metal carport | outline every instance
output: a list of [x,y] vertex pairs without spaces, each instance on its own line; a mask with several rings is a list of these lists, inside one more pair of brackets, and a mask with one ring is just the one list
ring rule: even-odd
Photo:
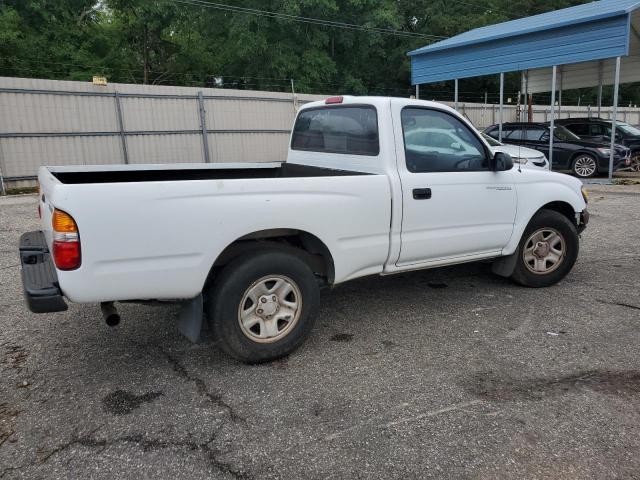
[[[457,79],[500,73],[499,138],[502,136],[502,109],[505,71],[526,71],[526,88],[531,92],[551,91],[551,108],[550,127],[554,129],[556,83],[558,66],[562,66],[562,88],[575,88],[614,83],[614,107],[609,174],[612,178],[616,116],[621,59],[625,67],[624,82],[640,81],[639,0],[603,0],[475,29],[410,52],[412,82],[418,93],[420,84],[449,80],[455,80],[455,102],[457,106]],[[550,169],[552,164],[553,135],[550,135]]]

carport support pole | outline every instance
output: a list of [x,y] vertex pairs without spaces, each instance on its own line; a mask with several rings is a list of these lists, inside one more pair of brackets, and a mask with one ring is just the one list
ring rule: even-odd
[[603,91],[603,63],[600,59],[598,66],[598,82],[597,105],[597,117],[599,118],[601,115],[602,93]]
[[502,140],[502,136],[503,114],[503,105],[504,83],[504,73],[500,73],[500,81],[499,104],[499,128],[498,141],[501,142]]
[[457,112],[458,106],[458,79],[455,79],[454,84],[454,108]]
[[559,79],[558,100],[558,114],[559,118],[563,118],[561,117],[562,105],[562,101],[563,79],[563,70],[561,65],[559,73]]
[[553,149],[554,131],[555,109],[556,80],[557,68],[556,64],[552,68],[552,74],[551,97],[551,112],[550,121],[549,144],[549,154],[548,158],[549,162],[549,170],[553,170],[552,164],[553,160]]
[[613,111],[611,120],[612,124],[611,133],[611,141],[609,163],[609,169],[608,176],[609,180],[611,182],[613,173],[614,151],[616,131],[618,100],[620,71],[621,57],[617,56],[616,59],[614,86]]

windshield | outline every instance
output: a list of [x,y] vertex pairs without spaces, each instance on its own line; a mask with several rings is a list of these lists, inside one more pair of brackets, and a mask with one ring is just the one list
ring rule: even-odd
[[574,134],[564,127],[557,125],[554,127],[555,137],[563,141],[569,141],[580,140],[580,137]]
[[503,144],[499,142],[492,137],[484,133],[480,133],[490,146],[500,146]]
[[640,136],[640,129],[637,128],[625,123],[617,123],[617,127],[625,133],[627,134],[636,136]]

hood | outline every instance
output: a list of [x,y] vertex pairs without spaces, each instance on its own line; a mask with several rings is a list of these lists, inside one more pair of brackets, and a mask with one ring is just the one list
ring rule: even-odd
[[503,152],[508,154],[512,157],[522,158],[529,159],[540,159],[545,155],[537,150],[525,147],[520,147],[516,145],[509,145],[505,144],[500,146],[492,146],[491,148],[496,152]]
[[526,169],[524,168],[517,174],[522,175],[526,175],[527,179],[543,181],[549,179],[556,183],[561,183],[567,186],[576,192],[582,198],[581,189],[583,185],[581,180],[571,175],[554,171],[550,171],[546,169],[537,168],[533,169]]

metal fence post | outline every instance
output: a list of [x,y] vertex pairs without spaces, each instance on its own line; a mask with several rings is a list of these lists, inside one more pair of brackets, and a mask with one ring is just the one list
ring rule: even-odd
[[0,148],[0,187],[2,195],[6,195],[6,190],[3,173],[4,169],[3,170],[4,162],[3,155],[1,155],[2,151]]
[[129,160],[124,127],[122,111],[121,105],[120,98],[118,91],[116,89],[115,94],[115,101],[117,117],[118,124],[121,141],[123,156],[124,164],[128,164]]
[[198,102],[199,108],[200,122],[202,134],[203,145],[204,161],[206,163],[210,163],[208,140],[206,122],[206,113],[204,105],[204,100],[202,91],[198,91]]

